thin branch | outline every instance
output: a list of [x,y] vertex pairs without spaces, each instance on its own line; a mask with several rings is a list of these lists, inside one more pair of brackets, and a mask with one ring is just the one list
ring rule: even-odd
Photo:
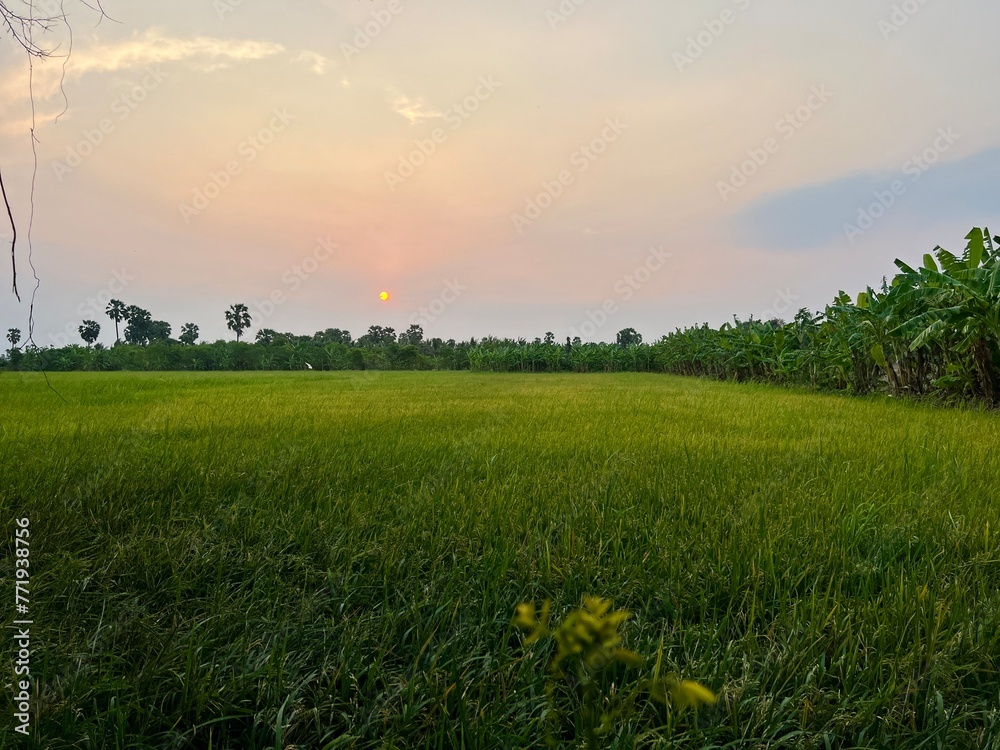
[[0,189],[11,226],[13,234],[11,249],[11,257],[13,277],[12,290],[19,302],[20,298],[17,288],[16,279],[16,258],[15,254],[17,235],[16,224],[13,217],[12,210],[6,192],[1,173],[0,175]]
[[[63,0],[59,4],[59,16],[35,16],[35,5],[33,0],[22,0],[28,9],[28,16],[9,9],[9,0],[0,0],[0,37],[5,30],[27,54],[29,69],[29,97],[31,101],[32,119],[30,134],[33,159],[28,234],[28,260],[36,280],[35,293],[38,288],[39,280],[31,259],[31,228],[34,217],[34,191],[37,172],[37,158],[35,128],[35,104],[32,91],[33,65],[35,60],[49,58],[55,51],[35,43],[35,33],[40,32],[44,34],[61,25],[70,30],[70,49],[63,61],[60,89],[64,99],[64,108],[56,120],[66,112],[68,105],[64,87],[67,61],[72,51],[72,28],[68,21]],[[11,251],[12,273],[12,290],[16,298],[20,301],[17,285],[16,250],[17,228],[3,182],[0,178],[0,191],[13,232]],[[78,0],[81,4],[99,14],[98,24],[105,18],[118,23],[107,15],[100,0]],[[29,341],[32,335],[34,298],[34,291],[29,312]]]
[[63,60],[59,88],[64,101],[64,108],[55,118],[54,123],[58,123],[58,119],[68,111],[69,105],[68,98],[65,91],[66,67],[73,50],[73,30],[66,17],[64,6],[65,0],[60,0],[60,11],[61,17],[69,32],[69,48]]
[[[34,60],[30,55],[28,59],[29,73],[28,82],[29,98],[31,105],[31,123],[30,134],[33,162],[29,199],[30,208],[28,226],[26,236],[28,248],[28,262],[35,281],[30,300],[28,322],[28,340],[34,345],[33,335],[34,325],[34,310],[35,298],[40,285],[40,279],[33,263],[32,231],[35,211],[35,188],[37,176],[38,162],[36,145],[39,139],[35,136],[36,120],[36,109],[34,97]],[[29,27],[29,42],[33,42],[33,27]]]
[[[6,30],[10,35],[25,51],[31,57],[42,59],[51,56],[52,51],[35,43],[33,37],[35,32],[48,32],[60,25],[69,25],[61,1],[59,15],[51,16],[34,16],[35,7],[33,0],[24,0],[30,11],[27,17],[10,9],[4,0],[0,0],[0,31]],[[77,0],[84,6],[98,14],[98,26],[105,18],[115,23],[121,23],[107,14],[100,0],[96,0],[96,5],[86,0]]]
[[[59,19],[54,17],[45,17],[23,16],[8,9],[4,3],[0,1],[0,19],[14,40],[23,47],[29,56],[43,58],[48,56],[49,52],[35,44],[32,39],[32,30],[50,31]],[[32,3],[28,3],[29,7],[33,12],[34,8]]]

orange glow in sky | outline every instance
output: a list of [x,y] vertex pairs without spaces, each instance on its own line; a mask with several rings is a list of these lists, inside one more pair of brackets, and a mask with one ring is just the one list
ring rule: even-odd
[[[885,273],[982,222],[1000,165],[1000,100],[979,97],[982,79],[1000,76],[1000,60],[987,35],[1000,21],[1000,4],[977,0],[962,5],[977,22],[963,31],[962,55],[953,54],[955,12],[947,4],[907,3],[905,27],[892,2],[829,5],[725,0],[708,9],[703,4],[622,0],[614,3],[513,0],[504,3],[298,2],[285,14],[273,3],[141,3],[106,0],[108,14],[120,23],[102,23],[82,2],[71,54],[68,25],[56,23],[39,43],[58,52],[30,68],[5,29],[0,29],[0,165],[17,228],[18,281],[28,288],[27,229],[32,222],[33,260],[41,280],[35,305],[10,293],[12,231],[0,206],[0,332],[32,323],[39,346],[80,342],[79,327],[87,318],[101,323],[101,343],[113,345],[117,334],[104,309],[112,297],[139,306],[174,327],[196,322],[207,341],[230,335],[223,313],[232,303],[246,303],[258,327],[303,334],[335,327],[361,333],[376,324],[402,331],[419,316],[429,337],[564,337],[591,321],[594,340],[615,341],[615,332],[631,326],[652,341],[677,327],[793,315],[796,309],[822,310],[841,289],[854,293]],[[867,221],[870,206],[886,213],[857,236],[845,228]]]

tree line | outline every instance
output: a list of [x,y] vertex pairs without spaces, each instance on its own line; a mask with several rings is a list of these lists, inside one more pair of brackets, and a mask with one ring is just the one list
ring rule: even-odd
[[651,371],[738,381],[757,381],[866,394],[872,392],[979,402],[992,407],[1000,406],[1000,237],[991,237],[987,229],[974,228],[966,237],[965,250],[959,257],[938,245],[916,268],[897,258],[898,274],[852,297],[841,290],[822,313],[801,309],[791,322],[735,319],[717,329],[706,325],[676,330],[649,346],[636,342],[577,346],[513,345],[508,341],[485,341],[469,353],[472,369],[503,371]]
[[[148,310],[112,298],[106,308],[106,314],[115,326],[115,344],[108,348],[96,342],[102,329],[98,321],[84,320],[77,330],[86,346],[40,347],[30,345],[20,348],[21,330],[10,328],[6,334],[10,347],[5,357],[0,357],[0,369],[67,371],[76,370],[166,370],[303,369],[339,370],[350,369],[469,369],[471,365],[469,354],[482,344],[490,345],[502,341],[493,337],[457,342],[453,339],[426,338],[422,326],[414,324],[398,334],[393,327],[374,325],[355,340],[347,329],[331,328],[307,336],[265,328],[258,329],[253,345],[241,340],[252,324],[252,316],[244,303],[233,304],[225,312],[227,327],[235,333],[236,341],[198,342],[199,328],[195,323],[183,323],[177,339],[171,337],[172,327],[166,321],[154,320]],[[548,331],[543,338],[510,340],[513,346],[546,346],[554,344],[554,334]],[[619,332],[618,341],[623,346],[642,343],[642,336],[631,327]],[[584,346],[577,337],[576,346]]]
[[[418,324],[398,334],[392,327],[372,326],[357,340],[346,330],[332,328],[307,336],[260,328],[252,345],[241,339],[253,322],[245,304],[233,304],[224,315],[237,340],[197,343],[198,327],[188,322],[174,340],[167,322],[153,320],[148,311],[112,299],[106,312],[115,325],[116,345],[108,349],[94,343],[101,329],[96,321],[83,321],[79,332],[86,346],[19,349],[20,331],[10,328],[7,339],[11,346],[0,367],[26,370],[213,369],[466,369],[503,372],[661,372],[739,381],[758,381],[867,394],[872,392],[978,401],[994,407],[1000,405],[1000,237],[991,237],[987,229],[973,228],[961,256],[937,246],[916,268],[897,259],[898,274],[852,297],[842,290],[822,312],[800,309],[792,321],[739,319],[715,329],[707,325],[678,329],[649,345],[632,327],[619,331],[614,343],[582,343],[578,337],[558,344],[552,332],[532,340],[489,337],[462,342],[426,337]],[[118,336],[122,322],[125,344]]]

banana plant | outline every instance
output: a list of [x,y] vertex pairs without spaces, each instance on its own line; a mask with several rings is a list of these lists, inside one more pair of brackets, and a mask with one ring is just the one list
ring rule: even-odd
[[902,272],[900,301],[921,303],[923,310],[901,323],[893,332],[910,337],[910,350],[917,350],[954,337],[957,351],[966,355],[971,366],[975,369],[977,394],[991,405],[997,404],[999,380],[996,361],[1000,346],[1000,257],[995,245],[988,232],[977,228],[966,236],[968,243],[961,259],[939,246],[933,256],[927,255],[921,268],[914,270],[901,261],[896,261]]

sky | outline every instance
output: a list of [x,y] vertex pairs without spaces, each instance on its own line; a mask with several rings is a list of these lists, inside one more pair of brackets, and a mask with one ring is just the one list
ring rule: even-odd
[[[791,319],[800,307],[821,310],[842,289],[854,294],[894,273],[894,258],[916,261],[938,244],[960,252],[970,227],[1000,225],[1000,101],[989,86],[1000,77],[994,30],[1000,26],[1000,6],[985,0],[849,0],[826,4],[771,0],[664,1],[660,0],[284,0],[172,0],[170,4],[105,0],[106,19],[76,0],[64,0],[68,20],[35,41],[55,54],[32,65],[9,36],[0,37],[0,168],[18,227],[18,301],[11,292],[10,260],[0,265],[0,329],[27,328],[35,277],[33,340],[40,346],[81,343],[76,329],[85,318],[99,321],[103,343],[114,342],[114,325],[102,311],[110,297],[138,305],[174,327],[196,322],[204,339],[230,338],[223,311],[235,302],[248,304],[254,325],[302,334],[339,327],[358,337],[370,326],[422,326],[427,337],[569,337],[613,341],[618,330],[632,326],[650,342],[679,327],[751,317]],[[0,245],[9,260],[10,228],[0,219]],[[38,14],[58,8],[59,0],[37,0]]]

